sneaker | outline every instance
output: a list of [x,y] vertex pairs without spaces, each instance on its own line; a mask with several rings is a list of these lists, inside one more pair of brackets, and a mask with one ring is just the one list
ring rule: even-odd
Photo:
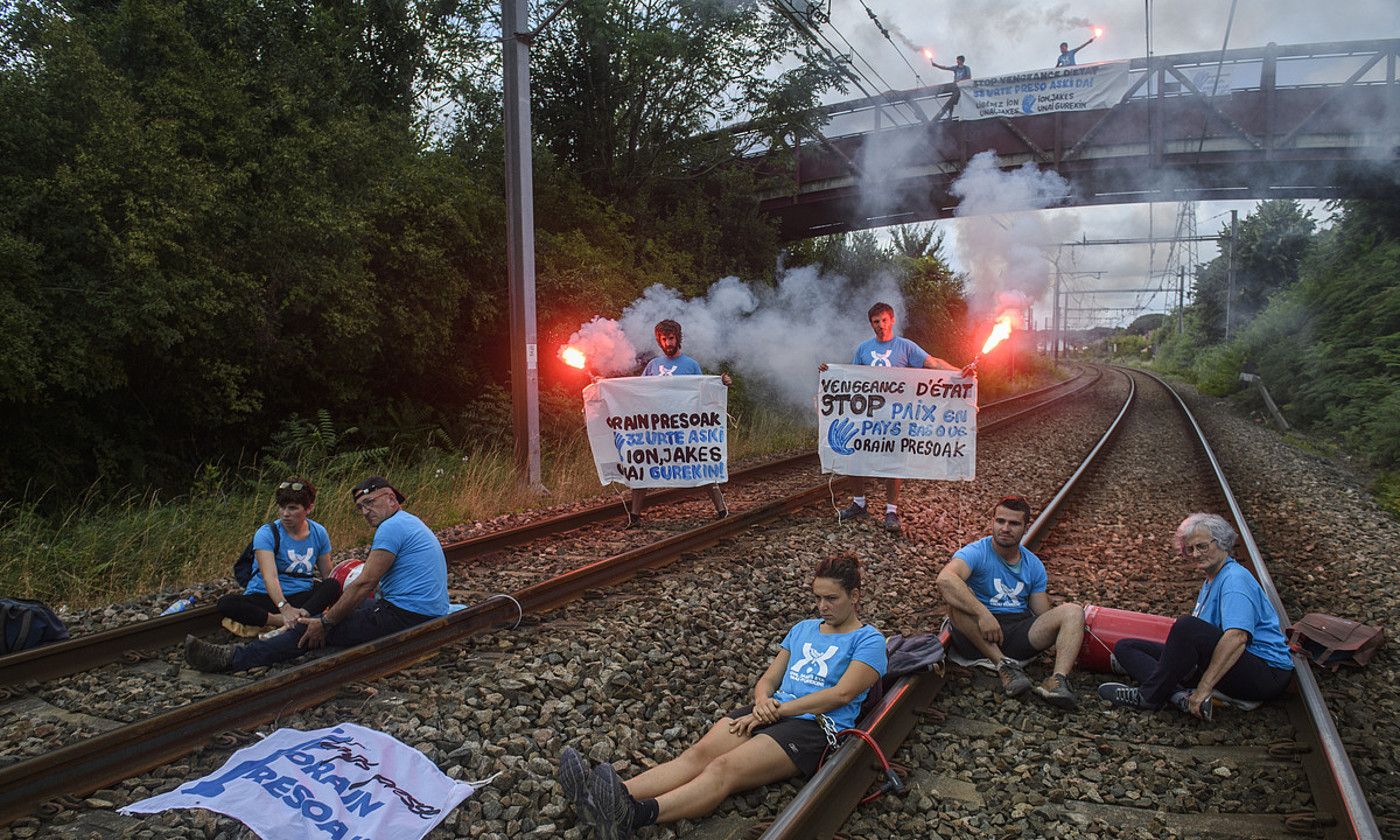
[[1127,671],[1121,664],[1115,655],[1111,653],[1109,659],[1110,672],[1116,675],[1128,675]]
[[845,522],[870,515],[866,507],[853,502],[848,508],[844,509],[838,513],[838,522]]
[[623,524],[624,529],[631,529],[639,527],[642,521],[640,513],[634,513],[629,510],[626,513],[627,519],[624,525]]
[[184,644],[184,653],[186,661],[192,668],[204,672],[219,673],[229,670],[233,654],[233,646],[215,644],[199,639],[192,635],[187,635]]
[[220,625],[234,635],[243,638],[250,638],[258,636],[262,629],[261,627],[254,627],[246,625],[231,618],[225,617]]
[[[1189,705],[1190,691],[1182,689],[1173,693],[1170,698],[1171,704],[1185,714],[1193,716]],[[1205,700],[1201,705],[1201,717],[1208,722],[1213,719],[1213,697]]]
[[565,795],[573,804],[581,819],[586,813],[589,796],[590,776],[587,767],[580,754],[573,747],[565,747],[560,756],[558,776],[559,784]]
[[883,527],[886,532],[897,535],[901,533],[901,526],[899,517],[897,513],[892,511],[885,514],[883,522]]
[[1017,697],[1031,689],[1032,684],[1019,663],[1005,656],[997,666],[997,671],[1007,697]]
[[610,764],[603,763],[596,766],[589,782],[589,796],[584,800],[585,820],[592,824],[597,840],[626,840],[632,836],[633,799]]
[[727,518],[730,514],[729,510],[725,508],[716,512],[715,519],[719,520]]
[[1152,710],[1152,707],[1144,702],[1139,688],[1116,682],[1110,682],[1099,685],[1097,692],[1099,697],[1113,704],[1127,707]]
[[1049,704],[1070,711],[1078,706],[1078,700],[1065,675],[1055,673],[1034,688],[1035,694]]

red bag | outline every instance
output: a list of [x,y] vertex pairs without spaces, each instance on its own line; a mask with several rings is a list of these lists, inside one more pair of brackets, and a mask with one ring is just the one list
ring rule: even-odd
[[1384,629],[1363,624],[1349,619],[1318,613],[1309,613],[1285,630],[1290,648],[1309,657],[1315,665],[1336,671],[1343,664],[1359,667],[1366,665],[1384,642]]

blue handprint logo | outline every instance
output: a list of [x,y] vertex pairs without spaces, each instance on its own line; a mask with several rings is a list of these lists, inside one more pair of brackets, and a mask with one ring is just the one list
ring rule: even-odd
[[615,446],[620,457],[621,457],[625,438],[623,434],[614,432],[614,438]]
[[851,455],[855,450],[850,445],[851,440],[855,437],[857,429],[855,423],[847,418],[839,418],[830,425],[828,431],[828,444],[835,453],[842,455]]
[[1033,94],[1028,94],[1021,99],[1020,108],[1023,114],[1033,114],[1037,97]]

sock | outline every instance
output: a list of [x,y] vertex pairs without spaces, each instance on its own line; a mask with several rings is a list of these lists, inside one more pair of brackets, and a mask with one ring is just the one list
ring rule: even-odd
[[853,503],[863,508],[867,507],[866,506],[866,498],[863,496],[857,496],[853,498]]
[[632,799],[632,828],[635,829],[656,824],[659,813],[659,802],[653,798],[648,799]]
[[889,503],[887,503],[885,507],[886,513],[897,513],[897,505]]

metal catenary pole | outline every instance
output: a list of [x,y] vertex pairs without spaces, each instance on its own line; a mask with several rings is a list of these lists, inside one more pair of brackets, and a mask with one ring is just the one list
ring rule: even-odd
[[1228,254],[1227,283],[1225,322],[1225,340],[1229,341],[1231,337],[1232,311],[1235,284],[1236,262],[1236,251],[1238,211],[1231,210],[1230,239]]

